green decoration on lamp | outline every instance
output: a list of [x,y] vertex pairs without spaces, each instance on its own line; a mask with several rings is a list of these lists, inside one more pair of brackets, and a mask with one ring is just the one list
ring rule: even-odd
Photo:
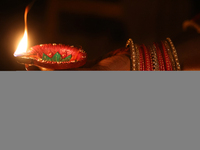
[[43,53],[42,61],[43,60],[57,62],[66,62],[71,60],[72,55],[67,56],[66,58],[62,59],[61,55],[57,52],[52,58],[48,57],[47,55]]

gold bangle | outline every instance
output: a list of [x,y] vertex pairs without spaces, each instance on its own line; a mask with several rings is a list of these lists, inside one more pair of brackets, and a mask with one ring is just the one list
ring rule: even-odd
[[170,46],[168,42],[166,41],[162,41],[162,42],[165,46],[168,53],[168,55],[171,61],[172,66],[172,70],[175,71],[176,71],[176,66],[174,58],[171,50],[170,51]]
[[132,39],[131,38],[127,41],[126,46],[127,47],[131,48],[130,49],[131,57],[131,71],[136,71],[136,55],[135,44],[134,44]]
[[171,47],[174,58],[176,65],[176,70],[178,71],[182,70],[181,69],[178,57],[177,52],[174,45],[169,37],[165,39],[169,42],[169,43]]
[[159,71],[159,65],[157,56],[156,49],[155,45],[154,44],[151,48],[151,46],[149,47],[151,56],[152,57],[153,67],[154,72],[155,71]]
[[140,56],[138,46],[140,45],[135,44],[136,58],[136,70],[139,71],[140,71],[140,63],[139,58]]

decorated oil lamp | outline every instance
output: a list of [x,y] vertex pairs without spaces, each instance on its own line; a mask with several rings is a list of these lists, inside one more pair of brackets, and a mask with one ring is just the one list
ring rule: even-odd
[[39,67],[46,68],[52,70],[59,70],[76,68],[80,67],[86,63],[86,53],[80,48],[79,48],[72,46],[60,44],[40,44],[42,45],[37,45],[30,48],[25,52],[21,53],[15,53],[14,55],[19,63],[25,64],[38,66]]
[[18,46],[17,50],[15,51],[14,55],[17,60],[18,63],[24,64],[37,66],[43,68],[47,68],[47,70],[59,70],[77,68],[83,66],[86,62],[87,53],[84,51],[81,46],[80,48],[68,45],[60,44],[43,44],[37,45],[27,49],[28,45],[27,23],[27,14],[31,6],[27,6],[25,10],[24,18],[25,22],[25,30],[24,35],[21,41]]

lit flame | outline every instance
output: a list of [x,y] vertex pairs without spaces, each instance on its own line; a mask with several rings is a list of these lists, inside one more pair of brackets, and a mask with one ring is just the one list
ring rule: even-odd
[[27,34],[27,30],[25,30],[24,35],[18,46],[17,50],[15,51],[14,56],[15,56],[25,53],[27,49],[28,45],[28,39]]
[[27,15],[29,11],[33,4],[34,4],[35,0],[33,1],[31,2],[33,3],[31,3],[26,7],[24,15],[25,27],[24,35],[18,46],[18,47],[15,52],[14,55],[15,57],[20,55],[21,54],[26,53],[26,51],[28,47],[28,39],[27,24]]

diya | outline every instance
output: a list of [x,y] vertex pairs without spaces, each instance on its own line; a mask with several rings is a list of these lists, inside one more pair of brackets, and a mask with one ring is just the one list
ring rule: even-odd
[[72,46],[61,44],[42,44],[34,46],[28,49],[27,50],[28,44],[27,19],[27,15],[35,0],[27,6],[25,10],[24,16],[25,26],[25,30],[24,35],[18,46],[17,50],[15,51],[14,56],[17,60],[17,62],[24,64],[33,65],[40,67],[47,68],[51,70],[59,70],[77,68],[83,66],[86,62],[87,55],[85,51],[81,47],[79,48]]
[[16,58],[18,63],[34,65],[37,66],[51,69],[55,70],[59,70],[77,68],[83,66],[86,62],[87,55],[85,51],[81,48],[79,48],[72,46],[61,44],[40,44],[42,45],[37,45],[32,47],[29,49],[24,53],[18,54],[14,54],[14,55]]

